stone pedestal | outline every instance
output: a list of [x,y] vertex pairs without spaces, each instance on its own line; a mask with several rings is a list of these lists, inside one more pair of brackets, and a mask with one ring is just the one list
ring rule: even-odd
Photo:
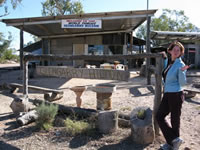
[[112,84],[98,84],[94,86],[93,86],[91,90],[97,93],[96,98],[97,96],[97,107],[96,105],[97,110],[110,110],[112,107],[112,102],[111,97],[113,92],[116,91],[116,86]]
[[112,103],[111,100],[112,93],[98,93],[97,91],[97,110],[110,110],[112,108],[111,103]]
[[[155,136],[154,128],[153,127],[152,110],[150,108],[144,107],[141,107],[134,109],[131,113],[130,119],[131,123],[131,137],[133,141],[139,144],[148,144],[153,143]],[[141,113],[141,110],[144,110],[145,114],[143,119],[140,119],[138,116],[138,112],[140,111]]]
[[110,110],[112,111],[103,111],[99,112],[98,117],[98,123],[97,123],[99,131],[101,132],[99,133],[107,134],[115,132],[118,128],[118,111],[114,110]]
[[74,91],[76,95],[76,101],[77,107],[81,107],[82,101],[81,97],[82,93],[86,90],[86,87],[84,86],[77,86],[70,88],[70,90]]

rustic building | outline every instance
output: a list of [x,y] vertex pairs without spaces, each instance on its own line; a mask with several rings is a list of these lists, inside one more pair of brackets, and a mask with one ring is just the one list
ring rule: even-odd
[[[112,12],[96,13],[92,13],[77,15],[54,16],[42,17],[27,18],[13,19],[3,19],[2,22],[6,23],[6,25],[15,27],[20,29],[20,53],[21,59],[24,51],[33,51],[35,47],[42,50],[42,54],[70,55],[101,55],[108,54],[112,55],[117,54],[131,54],[135,51],[142,52],[145,41],[136,38],[132,38],[132,32],[139,26],[147,19],[147,15],[149,17],[153,16],[156,10],[142,10],[138,11],[132,11]],[[71,60],[69,61],[44,61],[42,65],[68,65],[76,67],[82,67],[87,63],[92,63],[98,66],[99,62],[92,61],[88,60]],[[35,44],[35,46],[30,46],[24,49],[23,36],[24,31],[39,37],[43,40]],[[127,63],[126,59],[123,63]],[[22,65],[22,58],[21,63]]]

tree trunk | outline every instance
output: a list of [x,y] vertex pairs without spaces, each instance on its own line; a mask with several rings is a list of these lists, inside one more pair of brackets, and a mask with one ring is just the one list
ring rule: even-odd
[[17,118],[17,123],[21,125],[22,126],[30,123],[35,121],[38,117],[38,115],[36,111],[37,110],[33,110],[31,111],[30,111],[21,116]]
[[[53,104],[58,105],[58,113],[63,114],[72,115],[76,115],[77,117],[86,118],[90,118],[94,120],[97,120],[98,118],[98,114],[99,114],[97,110],[91,109],[87,109],[83,108],[73,107],[66,106],[59,104],[55,104],[55,103]],[[117,119],[119,116],[118,123],[121,127],[130,127],[130,119],[129,115],[124,114],[122,113],[118,113],[118,116]],[[35,105],[42,104],[43,102],[48,105],[52,104],[52,103],[45,101],[37,99],[33,100],[29,99],[29,101],[33,103]]]

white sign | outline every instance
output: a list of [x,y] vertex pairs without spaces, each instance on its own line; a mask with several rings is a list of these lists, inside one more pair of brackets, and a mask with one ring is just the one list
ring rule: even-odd
[[62,20],[62,25],[61,23],[62,28],[81,28],[96,29],[101,29],[102,25],[102,20],[98,20],[82,19],[64,19],[66,20]]

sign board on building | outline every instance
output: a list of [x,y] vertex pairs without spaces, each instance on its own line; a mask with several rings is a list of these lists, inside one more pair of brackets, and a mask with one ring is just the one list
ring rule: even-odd
[[115,80],[128,81],[130,75],[129,71],[116,70],[106,69],[95,69],[79,68],[75,68],[63,66],[37,66],[36,68],[36,72],[38,75],[45,76],[61,77],[70,78],[78,78],[95,79],[111,80]]
[[62,28],[81,28],[96,29],[101,29],[102,25],[102,20],[82,19],[64,19],[61,24]]

